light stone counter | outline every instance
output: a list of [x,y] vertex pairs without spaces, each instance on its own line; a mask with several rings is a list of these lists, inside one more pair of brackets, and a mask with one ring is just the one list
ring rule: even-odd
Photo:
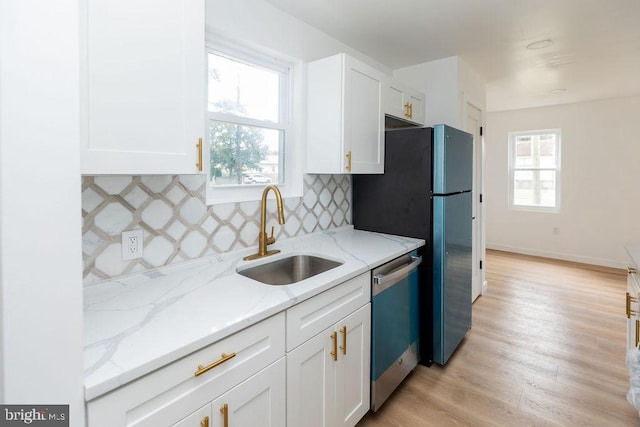
[[[242,261],[243,256],[255,252],[256,248],[228,253],[147,272],[127,276],[88,287],[84,293],[84,323],[85,345],[84,351],[85,399],[88,401],[251,325],[347,280],[424,245],[423,240],[366,232],[344,227],[300,237],[279,241],[268,249],[280,249],[282,253],[257,261]],[[236,274],[237,268],[271,261],[295,253],[311,254],[345,262],[341,266],[292,285],[282,286],[266,285]]]

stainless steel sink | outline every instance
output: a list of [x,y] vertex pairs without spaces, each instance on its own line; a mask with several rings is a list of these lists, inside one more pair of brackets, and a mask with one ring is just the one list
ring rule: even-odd
[[340,266],[344,263],[310,255],[294,255],[256,266],[237,270],[239,274],[260,282],[271,285],[286,285],[295,283]]

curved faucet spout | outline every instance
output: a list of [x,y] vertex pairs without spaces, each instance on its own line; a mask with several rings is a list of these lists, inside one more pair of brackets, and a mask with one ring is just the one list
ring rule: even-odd
[[259,244],[258,253],[245,257],[244,260],[251,260],[281,252],[278,250],[267,251],[267,246],[276,242],[274,235],[274,227],[272,227],[271,236],[267,238],[266,225],[267,196],[270,190],[274,192],[276,199],[278,220],[279,224],[284,224],[285,222],[282,198],[280,191],[276,185],[269,185],[263,190],[261,204],[261,221],[259,237],[258,236]]

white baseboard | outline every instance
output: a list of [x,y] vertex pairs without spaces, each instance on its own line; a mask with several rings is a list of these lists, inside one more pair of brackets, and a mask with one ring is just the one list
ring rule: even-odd
[[601,259],[568,254],[544,251],[534,249],[514,247],[505,245],[495,244],[487,242],[486,245],[486,249],[491,249],[522,254],[556,259],[581,263],[600,266],[623,269],[626,269],[627,263],[617,261]]

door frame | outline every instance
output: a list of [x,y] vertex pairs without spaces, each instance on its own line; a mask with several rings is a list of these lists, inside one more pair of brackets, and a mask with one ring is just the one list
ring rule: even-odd
[[[481,128],[485,128],[484,121],[485,115],[483,109],[468,100],[463,96],[463,130],[473,134],[474,138],[473,171],[473,202],[472,206],[474,219],[473,224],[473,247],[472,302],[479,296],[486,292],[487,286],[485,270],[486,248],[486,213],[484,187],[485,177],[484,173],[485,155],[485,147],[484,136],[485,132],[480,133],[480,129],[471,130],[469,120],[472,109],[477,110],[478,114],[477,120]],[[482,262],[482,268],[480,268],[480,262]]]

